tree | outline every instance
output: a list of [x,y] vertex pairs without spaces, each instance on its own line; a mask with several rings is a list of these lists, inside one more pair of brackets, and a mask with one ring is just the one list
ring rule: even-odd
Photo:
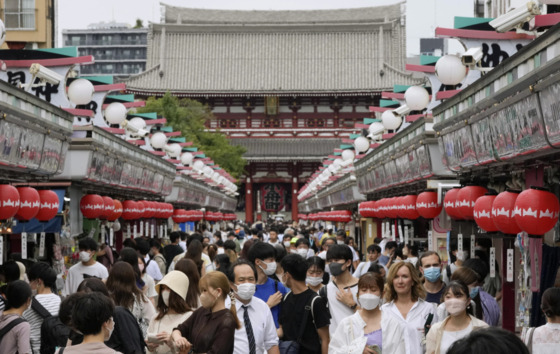
[[134,27],[132,28],[137,29],[145,27],[143,25],[143,21],[140,19],[136,19],[136,22]]
[[146,106],[137,109],[137,113],[157,112],[158,116],[166,117],[167,125],[173,127],[174,131],[181,131],[183,136],[201,150],[217,164],[229,173],[232,177],[237,178],[244,173],[246,162],[241,156],[247,151],[244,147],[231,145],[229,141],[225,135],[219,132],[212,132],[206,131],[205,123],[213,117],[212,113],[208,107],[197,101],[189,99],[179,99],[168,92],[161,98],[150,97],[146,102]]

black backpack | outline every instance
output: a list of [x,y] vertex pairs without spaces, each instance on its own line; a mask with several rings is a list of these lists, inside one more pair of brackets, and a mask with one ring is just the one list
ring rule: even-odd
[[43,322],[41,326],[41,341],[40,354],[54,354],[57,347],[65,347],[67,343],[70,332],[70,328],[61,322],[58,316],[52,316],[49,311],[44,308],[34,297],[31,306],[33,310],[37,312],[43,319]]

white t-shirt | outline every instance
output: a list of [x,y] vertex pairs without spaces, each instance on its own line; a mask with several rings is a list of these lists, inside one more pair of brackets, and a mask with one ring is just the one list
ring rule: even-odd
[[[23,312],[23,318],[29,322],[30,328],[30,341],[33,352],[38,353],[40,352],[41,338],[41,326],[44,320],[41,315],[31,308],[29,308]],[[36,294],[35,299],[53,316],[58,316],[61,299],[59,295],[50,293],[52,294]]]
[[547,354],[553,354],[558,353],[558,347],[560,343],[560,324],[554,323],[548,323],[535,329],[533,333],[532,344],[532,353]]
[[453,343],[465,337],[471,333],[473,329],[471,321],[465,329],[457,331],[443,331],[443,333],[440,345],[440,354],[446,353]]
[[[356,311],[350,308],[345,304],[337,299],[338,288],[331,280],[327,285],[327,293],[329,310],[331,315],[331,322],[329,328],[330,335],[333,336],[336,330],[339,323],[345,318],[354,314]],[[354,301],[357,303],[357,294],[358,288],[357,284],[348,288],[344,288],[350,290],[353,296]]]
[[163,276],[160,270],[159,266],[155,260],[150,260],[149,256],[147,254],[144,259],[147,265],[146,268],[146,273],[152,277],[156,282],[159,282],[163,277]]
[[144,294],[149,298],[153,298],[158,296],[158,294],[155,289],[155,283],[154,279],[148,274],[147,273],[143,274],[142,279],[144,281],[145,285]]
[[96,262],[92,265],[88,266],[84,265],[81,261],[70,268],[67,275],[63,292],[63,296],[67,296],[72,294],[76,292],[79,285],[84,279],[84,275],[91,277],[96,277],[102,279],[106,279],[108,276],[108,272],[106,267],[100,263]]

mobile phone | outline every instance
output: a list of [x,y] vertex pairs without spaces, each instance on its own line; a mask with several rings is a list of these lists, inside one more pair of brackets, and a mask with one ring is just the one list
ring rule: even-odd
[[425,337],[427,335],[434,316],[433,313],[430,313],[428,316],[424,325],[424,333]]
[[147,339],[149,343],[160,343],[160,339],[157,336],[157,334],[149,333]]

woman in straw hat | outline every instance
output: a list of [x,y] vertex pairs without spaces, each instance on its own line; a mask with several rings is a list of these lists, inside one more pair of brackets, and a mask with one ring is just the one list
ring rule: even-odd
[[193,312],[185,300],[189,286],[189,278],[182,272],[174,270],[168,273],[156,286],[156,290],[158,293],[157,308],[158,312],[150,321],[146,341],[148,348],[151,353],[174,353],[174,349],[169,347],[167,344],[173,329],[188,319]]

